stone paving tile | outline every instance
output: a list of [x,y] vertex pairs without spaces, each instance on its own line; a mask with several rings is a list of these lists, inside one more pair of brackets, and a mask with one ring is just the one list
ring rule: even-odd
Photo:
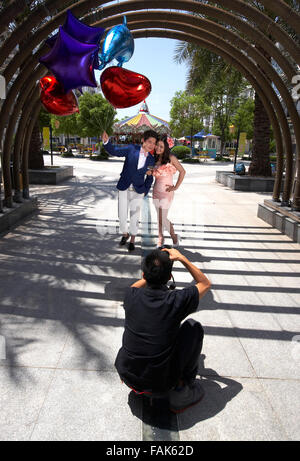
[[141,414],[141,408],[130,409],[128,402],[128,388],[121,384],[120,380],[115,372],[98,372],[79,370],[57,370],[46,398],[45,402],[37,420],[30,441],[37,441],[94,441],[122,441],[141,440],[141,419],[135,417],[134,413]]
[[181,441],[275,441],[290,440],[283,423],[282,424],[269,401],[265,397],[264,389],[258,379],[252,379],[218,376],[211,376],[202,380],[205,395],[202,402],[179,415],[178,421]]
[[[205,376],[211,374],[217,374],[223,376],[257,377],[251,363],[246,354],[239,339],[232,328],[224,327],[220,328],[203,323],[202,324],[204,331],[204,337],[202,353],[206,357],[205,362],[205,370],[201,365],[201,361],[200,359],[199,374]],[[201,322],[201,318],[194,315],[191,317]],[[226,333],[231,335],[226,337]]]
[[40,313],[38,318],[32,317],[25,311],[20,315],[11,315],[5,318],[1,318],[1,325],[0,334],[5,338],[6,346],[7,363],[11,366],[48,367],[55,367],[58,361],[68,335],[67,329],[60,321],[50,320],[45,320]]
[[240,338],[241,343],[258,377],[269,378],[285,379],[289,380],[294,379],[300,379],[300,366],[294,355],[295,342],[292,340],[296,335],[290,334],[286,335],[284,331],[278,331],[278,336],[277,337],[276,332],[267,330],[260,331],[256,330],[255,333],[256,337],[251,338],[243,337]]
[[[281,422],[290,440],[298,440],[300,431],[299,409],[300,405],[300,390],[299,381],[266,379],[261,379],[260,382],[268,397],[269,401],[277,415],[278,418]],[[300,350],[298,349],[299,358],[297,362],[300,367]]]
[[197,313],[193,314],[193,316],[197,316],[198,320],[204,325],[215,326],[222,326],[228,328],[232,328],[232,323],[227,311],[223,304],[218,302],[217,292],[211,290],[200,300]]
[[300,334],[300,317],[299,319],[300,310],[299,295],[294,293],[294,298],[291,293],[282,293],[278,292],[274,293],[265,293],[261,292],[257,294],[257,295],[263,304],[267,306],[276,321],[280,327],[282,331],[287,331],[296,333],[299,332]]
[[44,368],[35,369],[26,367],[22,368],[3,365],[4,360],[0,360],[0,430],[0,441],[28,441],[30,437],[43,404],[55,370]]
[[93,370],[98,370],[105,371],[113,369],[115,359],[119,349],[121,347],[124,321],[116,317],[114,312],[111,317],[106,314],[104,317],[96,314],[92,322],[88,324],[79,322],[71,328],[71,332],[57,366],[59,368]]
[[[60,186],[33,186],[32,191],[40,196],[40,213],[27,219],[0,240],[1,267],[0,274],[5,282],[1,289],[2,331],[7,337],[8,357],[0,367],[6,392],[0,401],[13,406],[5,411],[12,426],[2,432],[5,439],[58,440],[142,440],[141,405],[133,406],[127,388],[121,384],[113,365],[116,353],[121,343],[124,319],[122,301],[126,287],[141,276],[142,232],[149,229],[142,223],[134,255],[118,245],[117,197],[115,183],[123,162],[106,162],[96,166],[87,160],[75,160],[77,177]],[[179,416],[180,440],[295,440],[299,438],[299,422],[294,403],[298,401],[299,367],[299,295],[297,283],[300,270],[300,247],[257,217],[257,203],[262,202],[266,195],[237,192],[214,183],[215,167],[201,168],[197,165],[188,165],[184,184],[176,194],[170,213],[176,229],[183,238],[181,250],[195,264],[204,270],[213,283],[213,289],[199,304],[199,310],[191,316],[203,324],[205,335],[202,355],[199,361],[199,372],[207,392],[203,403]],[[176,262],[173,274],[179,288],[191,283],[193,278]],[[158,230],[150,193],[149,202],[153,220],[149,242],[154,247]],[[16,403],[23,405],[19,420],[13,397],[17,386]],[[28,382],[35,377],[35,395],[28,386]],[[69,159],[57,159],[63,163]]]

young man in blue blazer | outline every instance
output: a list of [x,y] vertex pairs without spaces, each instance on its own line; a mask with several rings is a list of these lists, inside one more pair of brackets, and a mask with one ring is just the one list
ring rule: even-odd
[[[151,187],[153,180],[153,175],[146,175],[147,169],[155,165],[155,158],[150,152],[154,150],[158,137],[157,133],[153,130],[149,130],[144,133],[141,146],[131,145],[115,146],[109,141],[109,137],[105,131],[102,135],[102,139],[105,149],[110,155],[120,157],[125,157],[124,165],[117,184],[118,194],[118,205],[119,223],[120,231],[123,235],[120,244],[125,245],[130,235],[129,252],[134,250],[135,237],[138,231],[140,212],[143,199],[148,193]],[[130,212],[130,223],[129,230],[127,223],[128,209]]]

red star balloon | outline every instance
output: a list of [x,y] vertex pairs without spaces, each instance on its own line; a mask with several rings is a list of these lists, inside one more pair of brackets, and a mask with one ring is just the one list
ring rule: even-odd
[[151,91],[151,84],[148,78],[143,75],[137,73],[120,67],[113,66],[108,68],[102,73],[100,81],[103,93],[106,99],[116,108],[127,108],[135,105],[147,98]]
[[41,94],[40,97],[42,103],[48,112],[57,115],[63,116],[70,115],[76,112],[79,112],[79,110],[76,98],[72,91],[65,93],[64,89],[54,76],[47,76],[40,79]]

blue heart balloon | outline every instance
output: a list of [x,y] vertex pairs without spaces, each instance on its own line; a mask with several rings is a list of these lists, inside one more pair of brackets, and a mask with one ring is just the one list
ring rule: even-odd
[[99,54],[99,70],[101,70],[110,62],[115,58],[119,63],[119,67],[122,67],[124,63],[129,61],[133,54],[134,50],[134,41],[132,35],[127,26],[127,21],[124,15],[123,24],[113,27],[107,34],[104,40],[101,54]]

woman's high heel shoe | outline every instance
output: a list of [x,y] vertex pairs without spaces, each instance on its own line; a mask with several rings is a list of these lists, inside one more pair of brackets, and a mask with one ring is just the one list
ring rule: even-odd
[[176,239],[175,243],[173,238],[172,237],[173,243],[173,248],[178,248],[180,244],[181,239],[179,235],[180,234],[175,234],[176,238]]
[[159,237],[157,243],[157,248],[159,248],[163,246],[164,242],[164,237]]

